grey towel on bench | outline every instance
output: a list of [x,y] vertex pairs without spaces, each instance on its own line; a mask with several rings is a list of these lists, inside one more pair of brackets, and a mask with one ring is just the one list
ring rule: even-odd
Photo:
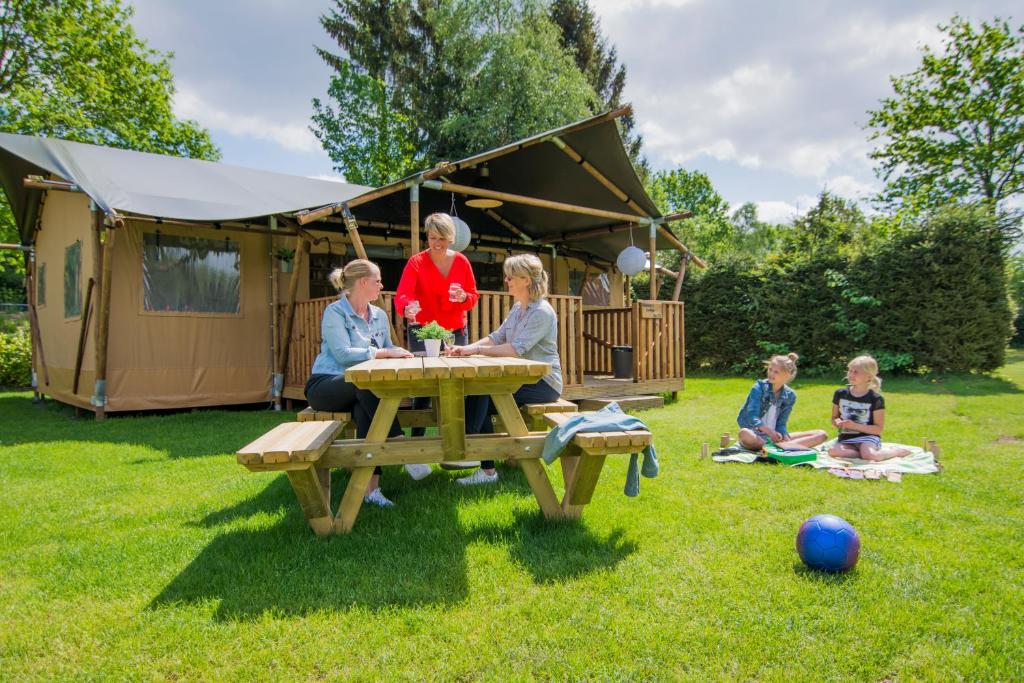
[[[578,432],[608,432],[638,430],[649,431],[644,422],[637,417],[625,414],[616,402],[612,402],[600,410],[593,412],[575,414],[559,426],[553,428],[546,436],[542,457],[545,464],[550,464],[559,456],[566,446]],[[653,442],[642,450],[644,455],[642,469],[638,468],[637,453],[631,455],[624,492],[625,496],[634,497],[639,494],[639,474],[649,478],[655,478],[659,472],[659,466]]]

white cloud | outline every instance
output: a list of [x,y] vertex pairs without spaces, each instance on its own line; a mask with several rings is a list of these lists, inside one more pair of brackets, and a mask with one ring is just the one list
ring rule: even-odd
[[182,86],[178,91],[175,98],[174,108],[176,116],[195,120],[201,125],[210,129],[223,131],[238,137],[270,141],[291,152],[321,152],[320,144],[304,122],[281,123],[247,113],[234,112],[219,108],[195,91]]
[[770,200],[754,202],[757,208],[758,219],[765,222],[778,224],[779,223],[790,223],[796,218],[806,213],[807,207],[802,211],[795,206],[783,201]]
[[859,201],[865,200],[877,193],[880,188],[876,183],[863,181],[850,175],[842,175],[830,178],[824,183],[825,189],[838,196]]

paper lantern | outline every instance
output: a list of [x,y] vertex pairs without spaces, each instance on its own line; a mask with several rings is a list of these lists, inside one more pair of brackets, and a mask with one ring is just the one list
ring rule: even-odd
[[450,246],[453,250],[461,252],[465,250],[470,244],[472,236],[470,229],[467,223],[457,216],[451,216],[455,227],[455,238]]
[[646,252],[632,245],[622,250],[617,258],[616,263],[619,270],[624,274],[628,276],[633,276],[643,271],[647,262]]

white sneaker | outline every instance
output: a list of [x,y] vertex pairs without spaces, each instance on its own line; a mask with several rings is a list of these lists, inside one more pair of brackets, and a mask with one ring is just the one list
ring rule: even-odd
[[470,486],[475,485],[496,483],[498,479],[498,473],[488,474],[483,469],[479,469],[471,475],[456,480],[458,484]]
[[419,481],[431,474],[432,470],[430,466],[426,464],[410,464],[403,465],[405,470],[413,480]]
[[364,497],[363,501],[366,503],[372,504],[383,508],[396,506],[395,504],[384,495],[378,487],[369,494]]

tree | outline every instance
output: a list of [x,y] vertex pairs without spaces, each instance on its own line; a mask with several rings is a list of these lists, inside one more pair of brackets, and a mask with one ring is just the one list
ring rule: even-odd
[[[609,45],[600,28],[600,22],[589,5],[588,0],[553,0],[549,10],[549,16],[560,31],[560,43],[574,57],[577,68],[584,74],[597,96],[601,110],[620,108],[627,75],[625,66],[618,63],[615,46]],[[631,159],[646,176],[647,162],[641,157],[642,137],[635,130],[635,120],[632,113],[619,118],[621,132]]]
[[339,105],[324,104],[315,97],[313,101],[314,113],[312,130],[338,169],[349,182],[373,186],[380,186],[410,173],[423,165],[416,149],[413,126],[407,115],[395,109],[393,99],[383,81],[370,75],[357,73],[349,61],[343,60],[337,64],[337,72],[331,79],[327,96]]
[[[411,158],[423,166],[464,157],[582,117],[595,109],[598,97],[560,44],[557,31],[537,0],[487,2],[483,0],[335,0],[336,8],[320,19],[323,27],[347,54],[345,58],[318,47],[318,54],[344,78],[346,73],[371,77],[383,85],[377,105],[365,112],[351,103],[359,99],[359,82],[353,82],[354,95],[338,90],[330,96],[334,105],[320,103],[320,111],[332,108],[335,123],[314,119],[314,130],[329,150],[350,144],[339,136],[343,127],[374,133],[371,119],[386,109],[391,125],[383,133],[411,144]],[[334,160],[346,177],[368,162],[338,157]],[[362,144],[356,155],[388,147],[388,140]],[[336,114],[347,107],[347,124]]]
[[924,47],[921,66],[912,73],[890,79],[896,95],[882,100],[880,108],[869,112],[869,126],[875,130],[870,137],[882,144],[870,154],[878,163],[876,173],[888,183],[881,198],[892,205],[915,212],[950,201],[985,201],[993,211],[1009,198],[1024,191],[1024,52],[1024,26],[1015,29],[999,18],[976,27],[956,15],[947,26],[938,27],[947,37],[939,52]]
[[817,204],[804,215],[794,221],[793,226],[782,233],[780,249],[776,250],[776,257],[786,261],[811,261],[819,259],[830,259],[840,255],[850,256],[864,251],[863,246],[870,239],[871,225],[855,201],[842,198],[824,190],[819,195]]
[[746,202],[733,212],[730,221],[733,227],[736,238],[737,252],[755,259],[761,259],[770,253],[779,245],[785,226],[775,225],[759,220],[757,206],[751,202]]
[[[207,132],[192,121],[175,119],[172,110],[172,99],[175,91],[168,56],[152,50],[137,38],[130,24],[133,11],[122,6],[119,0],[4,0],[0,8],[0,131],[53,137],[136,150],[214,160],[220,157]],[[0,241],[20,241],[5,197],[0,199]],[[8,252],[0,266],[20,268],[21,256]]]
[[[688,210],[694,215],[690,218],[673,225],[672,229],[685,244],[703,259],[710,262],[720,261],[735,250],[733,227],[729,219],[729,205],[714,188],[708,176],[702,172],[678,169],[671,171],[660,171],[650,177],[647,189],[655,204],[667,214]],[[667,267],[674,267],[678,261],[678,252],[663,253],[660,258]]]

